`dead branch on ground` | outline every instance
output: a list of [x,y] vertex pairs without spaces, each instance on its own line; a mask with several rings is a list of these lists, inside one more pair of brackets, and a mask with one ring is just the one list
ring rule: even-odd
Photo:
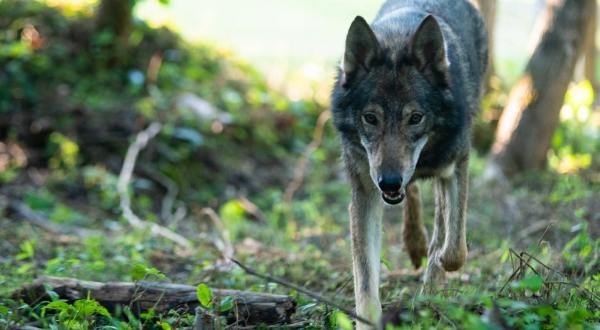
[[[117,306],[130,306],[133,312],[137,314],[153,309],[157,313],[167,312],[174,309],[186,313],[195,313],[195,308],[199,306],[196,287],[189,285],[153,282],[110,282],[106,283],[80,280],[71,278],[43,277],[13,293],[12,298],[21,299],[28,303],[35,304],[50,298],[47,293],[47,288],[51,288],[62,299],[73,301],[89,297],[109,309],[113,309]],[[233,307],[227,315],[228,322],[242,325],[259,324],[278,324],[288,322],[296,307],[296,301],[288,296],[235,290],[219,289],[211,289],[214,301],[218,301],[226,297],[233,297]]]
[[168,239],[187,249],[191,248],[192,244],[184,237],[163,226],[143,220],[134,213],[131,207],[131,199],[128,190],[129,183],[131,179],[139,153],[147,144],[154,137],[162,130],[162,124],[154,122],[147,128],[143,131],[139,132],[134,142],[128,148],[118,180],[117,189],[120,199],[120,205],[124,216],[132,227],[144,229],[149,229],[152,234]]

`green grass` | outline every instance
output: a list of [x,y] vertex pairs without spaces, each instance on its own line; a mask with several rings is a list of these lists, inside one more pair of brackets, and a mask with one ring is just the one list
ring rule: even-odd
[[[30,302],[11,298],[13,290],[43,275],[66,276],[99,281],[168,281],[199,285],[198,298],[209,314],[229,309],[225,301],[214,304],[206,286],[293,295],[299,305],[292,319],[310,329],[346,329],[352,326],[348,317],[333,307],[327,306],[286,287],[247,275],[241,269],[222,267],[222,240],[228,235],[235,250],[235,257],[262,273],[280,277],[331,298],[343,306],[354,306],[347,209],[350,191],[342,172],[338,141],[331,123],[327,123],[322,144],[309,157],[304,180],[290,204],[284,200],[284,192],[292,180],[295,166],[311,140],[317,116],[326,108],[314,100],[290,99],[278,91],[269,89],[260,73],[227,53],[205,44],[193,47],[176,39],[173,35],[138,24],[133,32],[139,39],[132,62],[108,69],[104,36],[90,35],[96,53],[74,51],[75,60],[64,62],[63,52],[87,48],[70,42],[68,28],[85,26],[89,18],[69,18],[37,5],[17,14],[15,9],[27,2],[3,0],[0,6],[14,21],[0,37],[7,48],[27,49],[26,53],[0,53],[0,67],[11,67],[9,88],[0,91],[2,118],[48,118],[48,134],[31,143],[20,130],[31,126],[13,126],[2,143],[7,175],[0,175],[0,329],[26,325],[55,329],[166,329],[190,326],[194,316],[174,310],[158,315],[152,312],[136,315],[127,307],[103,309],[91,296],[64,302],[48,288],[48,300]],[[385,307],[400,329],[497,329],[505,326],[521,329],[591,329],[600,327],[600,313],[597,308],[600,285],[598,206],[600,191],[597,141],[589,137],[598,129],[589,118],[584,122],[562,120],[553,149],[558,154],[589,154],[591,159],[575,171],[530,173],[517,177],[509,189],[479,184],[486,160],[473,151],[470,164],[471,181],[468,220],[469,260],[463,269],[450,275],[446,288],[429,296],[418,296],[420,272],[413,271],[401,243],[401,208],[389,208],[385,222],[381,292]],[[142,151],[130,188],[134,212],[146,220],[164,225],[194,242],[189,250],[143,230],[132,228],[121,214],[116,186],[122,159],[136,132],[152,121],[162,121],[166,128]],[[176,106],[177,95],[183,91],[199,95],[230,115],[230,122],[200,121],[191,111]],[[53,36],[47,49],[33,51],[15,37],[22,22],[30,22],[43,31],[64,31]],[[168,47],[156,85],[140,87],[130,76],[145,71],[151,54]],[[27,221],[5,202],[20,202],[68,234],[54,235]],[[181,221],[160,217],[168,186],[167,181],[178,187],[173,206],[187,210]],[[426,223],[431,230],[434,206],[430,183],[421,183]],[[568,103],[579,109],[590,105],[590,98],[577,99],[589,89],[582,85],[574,89]],[[73,93],[68,101],[43,94],[62,84]],[[105,133],[115,122],[138,123],[133,129],[118,125],[101,143],[88,137]],[[42,159],[27,166],[19,157],[19,147]],[[212,208],[220,221],[210,220],[204,208]]]

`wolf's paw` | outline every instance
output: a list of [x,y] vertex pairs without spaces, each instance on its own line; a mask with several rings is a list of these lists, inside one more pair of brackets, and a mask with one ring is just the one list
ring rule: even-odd
[[422,264],[422,260],[427,257],[427,248],[426,244],[422,244],[421,246],[406,246],[411,262],[415,268],[416,269],[420,268]]
[[421,267],[422,262],[423,258],[427,257],[427,236],[426,232],[424,228],[419,228],[418,230],[414,230],[409,232],[405,231],[403,236],[404,244],[413,265],[417,269]]
[[431,294],[436,292],[439,288],[445,284],[446,280],[446,273],[444,269],[440,266],[438,254],[434,253],[429,256],[427,267],[423,276],[423,285],[421,290],[421,294]]
[[465,247],[453,250],[454,249],[445,249],[440,253],[439,258],[439,263],[445,271],[456,271],[460,269],[464,264],[466,260],[467,256],[467,250],[466,245]]

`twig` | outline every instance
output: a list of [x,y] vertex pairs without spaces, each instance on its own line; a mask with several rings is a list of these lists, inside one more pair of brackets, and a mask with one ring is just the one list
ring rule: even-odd
[[[519,259],[519,265],[513,272],[509,278],[498,292],[498,294],[502,294],[505,289],[519,274],[524,275],[526,268],[525,266],[533,271],[537,275],[541,276],[539,272],[531,265],[531,259],[546,270],[555,274],[560,278],[567,279],[564,281],[561,280],[557,281],[552,281],[548,279],[553,275],[549,275],[543,280],[543,284],[550,290],[550,286],[555,284],[562,285],[566,285],[574,287],[581,291],[586,299],[598,309],[600,306],[597,301],[599,301],[600,299],[595,293],[587,289],[576,283],[569,281],[564,274],[541,261],[540,259],[525,251],[518,253],[512,249],[509,249],[512,258],[513,255]],[[540,243],[542,239],[544,235],[541,236]]]
[[175,204],[177,195],[179,190],[175,182],[165,175],[147,166],[142,167],[143,172],[151,177],[155,181],[161,185],[166,189],[166,193],[162,200],[161,205],[161,218],[165,223],[170,224],[176,222],[176,213],[173,213],[172,211]]
[[[309,326],[311,322],[309,321],[300,321],[294,323],[282,325],[270,325],[261,327],[261,329],[283,329],[281,328],[288,329],[303,329],[310,328]],[[245,330],[256,329],[256,326],[247,326],[231,325],[225,328],[226,329],[230,329]]]
[[191,248],[191,243],[184,237],[163,226],[145,221],[141,219],[135,214],[131,208],[131,200],[128,192],[128,188],[135,166],[139,152],[146,146],[148,142],[158,134],[162,128],[162,124],[154,122],[143,131],[139,132],[134,142],[129,146],[118,180],[117,189],[120,199],[120,205],[123,215],[132,227],[145,229],[149,229],[152,234],[166,238],[187,249]]
[[266,218],[259,208],[252,202],[247,198],[245,197],[240,197],[239,200],[244,211],[250,215],[255,220],[259,222],[266,222]]
[[241,268],[247,273],[271,282],[273,282],[292,289],[304,294],[312,298],[317,301],[338,309],[354,319],[370,326],[374,326],[374,324],[362,317],[358,315],[353,311],[349,309],[338,304],[330,299],[310,291],[304,288],[279,278],[277,278],[267,274],[262,274],[247,266],[235,259],[230,260]]
[[66,229],[56,224],[50,222],[44,217],[40,214],[36,212],[23,203],[14,200],[9,202],[8,207],[10,209],[19,215],[27,221],[32,224],[43,229],[48,232],[55,235],[62,235],[67,233]]
[[200,307],[196,307],[195,311],[195,315],[193,323],[192,330],[210,330],[214,329],[214,323],[213,316]]
[[148,83],[151,85],[155,85],[157,81],[159,71],[162,64],[162,54],[158,53],[155,53],[151,58],[149,62],[146,74]]
[[511,260],[513,260],[513,256],[518,259],[519,263],[516,269],[513,261],[513,272],[505,283],[502,287],[498,292],[498,295],[502,294],[502,293],[511,282],[519,276],[524,274],[524,270],[525,264],[531,269],[537,274],[538,274],[536,270],[529,264],[530,259],[526,261],[521,255],[525,252],[518,253],[511,248],[509,249]]
[[456,323],[451,319],[436,306],[433,303],[428,305],[440,316],[440,318],[444,319],[451,325],[453,329],[458,329]]
[[600,302],[600,297],[598,297],[598,296],[588,289],[583,287],[576,283],[565,281],[549,281],[548,284],[554,284],[565,285],[573,287],[574,287],[585,294],[590,302],[595,306],[597,310],[600,310],[600,305],[597,303]]
[[286,205],[290,204],[296,191],[300,188],[303,182],[310,157],[320,145],[322,140],[325,125],[331,117],[331,111],[324,111],[319,115],[315,129],[313,134],[313,138],[311,142],[307,147],[297,164],[294,171],[294,178],[286,188],[284,195],[283,200]]
[[51,222],[41,214],[33,210],[25,204],[16,200],[10,200],[7,207],[20,216],[28,222],[54,235],[75,235],[79,237],[85,237],[100,233],[97,231],[77,228],[75,229],[68,228]]
[[207,216],[213,223],[216,228],[219,232],[222,238],[220,246],[219,244],[215,244],[217,248],[221,251],[223,257],[226,262],[233,260],[235,250],[233,245],[231,242],[228,231],[225,227],[222,221],[216,212],[211,208],[206,207],[200,210],[200,214]]
[[520,234],[519,235],[519,240],[522,240],[528,238],[533,234],[541,230],[545,230],[543,234],[538,242],[542,241],[545,234],[551,226],[552,226],[553,222],[552,220],[549,221],[545,220],[541,220],[535,222],[524,229],[522,229]]

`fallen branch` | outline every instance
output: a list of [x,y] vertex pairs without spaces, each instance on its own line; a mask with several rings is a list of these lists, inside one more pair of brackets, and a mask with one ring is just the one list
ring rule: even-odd
[[158,134],[162,128],[161,124],[155,122],[143,131],[139,132],[134,142],[129,146],[118,180],[117,189],[120,199],[120,205],[123,215],[132,227],[144,229],[149,229],[152,234],[168,239],[187,249],[191,248],[192,244],[184,237],[163,226],[145,221],[141,219],[135,214],[131,208],[131,200],[128,192],[128,188],[135,166],[139,152],[146,146],[148,142]]
[[[196,286],[168,283],[146,282],[112,282],[106,283],[87,281],[70,278],[43,277],[20,289],[11,296],[16,299],[22,299],[26,302],[34,304],[50,298],[47,293],[48,286],[62,299],[73,301],[89,297],[112,311],[116,306],[130,306],[133,312],[138,314],[152,309],[159,314],[174,309],[182,312],[194,314],[195,308],[199,306],[197,295],[197,290]],[[218,301],[226,297],[233,297],[233,307],[227,316],[229,322],[243,325],[258,324],[278,324],[289,321],[291,316],[295,311],[296,303],[294,299],[288,296],[234,290],[218,289],[211,289],[214,301]]]
[[374,326],[373,323],[358,315],[352,310],[340,305],[332,300],[310,291],[304,288],[279,278],[277,278],[267,274],[262,274],[234,259],[231,261],[236,264],[241,268],[247,273],[268,281],[279,284],[288,288],[295,290],[308,296],[317,301],[338,309],[346,314],[352,318],[367,325]]

